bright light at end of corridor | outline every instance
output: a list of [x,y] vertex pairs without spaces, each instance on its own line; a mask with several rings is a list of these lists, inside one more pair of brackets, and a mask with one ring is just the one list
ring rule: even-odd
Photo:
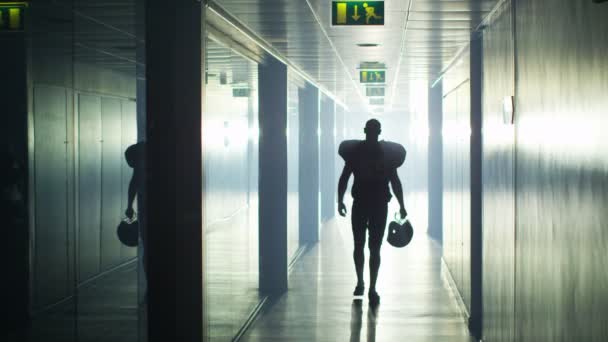
[[471,134],[471,129],[469,125],[450,122],[446,122],[442,131],[442,136],[445,142],[454,142],[463,141],[470,138]]
[[419,143],[426,144],[429,138],[429,133],[428,122],[421,120],[416,120],[411,123],[410,129],[410,135],[416,143],[421,144]]
[[242,120],[222,121],[211,121],[207,122],[203,132],[203,142],[212,149],[218,149],[229,148],[232,146],[243,146],[247,144],[248,139],[253,139],[257,142],[257,130],[249,129],[246,121]]

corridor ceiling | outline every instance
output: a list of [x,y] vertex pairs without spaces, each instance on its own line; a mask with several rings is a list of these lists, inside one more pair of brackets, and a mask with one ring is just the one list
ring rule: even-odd
[[[233,15],[316,81],[332,92],[348,106],[350,111],[366,112],[370,110],[363,86],[359,84],[359,65],[364,62],[380,62],[386,65],[386,99],[385,112],[406,113],[411,110],[410,93],[420,82],[426,83],[435,78],[463,46],[467,45],[471,33],[500,0],[385,0],[385,26],[375,27],[331,27],[331,0],[210,0],[210,6],[218,5]],[[356,44],[380,44],[376,47],[360,47]]]
[[[476,28],[500,0],[385,0],[385,27],[331,27],[331,0],[209,0],[210,8],[219,7],[229,13],[324,88],[333,94],[354,112],[366,112],[370,110],[363,86],[359,84],[359,67],[362,62],[378,62],[386,64],[386,84],[385,111],[401,115],[410,113],[415,92],[439,75],[461,48],[467,45],[472,30]],[[62,1],[52,1],[42,15],[47,19],[35,22],[47,23],[35,28],[35,34],[49,35],[51,31],[62,36],[71,26],[76,29],[73,37],[65,36],[66,43],[73,39],[75,60],[100,65],[134,75],[136,63],[135,0],[107,0],[101,3],[94,0],[77,0],[72,6],[64,5]],[[253,42],[245,43],[241,45],[257,54],[262,52]],[[208,51],[210,58],[221,57],[222,51]],[[376,47],[360,47],[356,44],[380,44]],[[56,50],[56,44],[52,43],[48,51]],[[224,32],[230,36],[236,32]]]

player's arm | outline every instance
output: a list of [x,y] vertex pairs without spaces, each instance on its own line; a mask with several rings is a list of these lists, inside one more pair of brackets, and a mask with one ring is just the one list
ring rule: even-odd
[[404,206],[403,191],[401,182],[397,173],[396,168],[391,174],[390,179],[391,187],[396,198],[397,198],[400,208],[400,214],[403,219],[407,216],[407,212]]
[[338,188],[338,211],[341,216],[345,216],[347,212],[345,206],[343,202],[344,196],[347,189],[349,179],[352,173],[352,169],[349,164],[345,164],[341,175],[339,179]]
[[129,219],[132,219],[134,215],[133,205],[135,198],[137,194],[137,189],[139,184],[140,172],[138,167],[134,168],[132,176],[128,186],[128,195],[127,208],[125,214]]

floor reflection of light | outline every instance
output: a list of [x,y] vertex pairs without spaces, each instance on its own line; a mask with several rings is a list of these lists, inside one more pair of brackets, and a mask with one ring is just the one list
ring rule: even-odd
[[[429,240],[424,231],[417,230],[415,226],[414,238],[409,245],[401,249],[394,248],[387,243],[383,244],[382,255],[382,264],[378,284],[378,288],[384,299],[380,307],[375,328],[375,340],[380,341],[390,341],[396,337],[389,331],[383,329],[383,325],[404,316],[408,316],[416,320],[425,320],[438,305],[444,305],[448,303],[441,303],[441,299],[436,298],[434,292],[430,290],[435,282],[440,281],[438,265],[440,261],[438,252]],[[417,331],[404,332],[408,338],[413,338]],[[431,329],[433,330],[442,328],[438,326]],[[415,298],[410,297],[415,292]],[[424,329],[416,330],[422,333]],[[413,324],[410,320],[407,324]]]
[[[381,302],[376,311],[370,306],[366,294],[360,303],[353,303],[352,293],[356,280],[352,257],[352,238],[350,217],[339,217],[322,224],[321,239],[294,267],[290,275],[290,291],[265,314],[261,316],[252,328],[253,336],[263,336],[273,340],[330,341],[433,341],[442,340],[458,342],[469,342],[462,320],[441,279],[441,250],[422,232],[416,231],[413,241],[407,247],[398,249],[384,243],[382,249],[382,261],[377,288],[381,296]],[[365,281],[369,287],[369,252],[366,247]]]

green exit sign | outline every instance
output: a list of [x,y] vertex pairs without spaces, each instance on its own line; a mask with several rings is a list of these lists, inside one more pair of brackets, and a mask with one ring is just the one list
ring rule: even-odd
[[384,1],[332,1],[332,25],[337,26],[379,26],[384,25]]
[[384,98],[370,98],[370,105],[384,105],[385,103]]
[[234,88],[232,89],[233,95],[233,97],[249,97],[250,95],[250,89],[246,88]]
[[386,72],[383,70],[364,70],[360,71],[360,82],[363,83],[385,83],[386,81]]
[[0,31],[6,32],[7,31],[24,31],[24,18],[26,3],[6,3],[4,4],[0,3]]
[[371,97],[384,97],[385,95],[385,88],[383,87],[367,87],[366,90],[366,96]]

